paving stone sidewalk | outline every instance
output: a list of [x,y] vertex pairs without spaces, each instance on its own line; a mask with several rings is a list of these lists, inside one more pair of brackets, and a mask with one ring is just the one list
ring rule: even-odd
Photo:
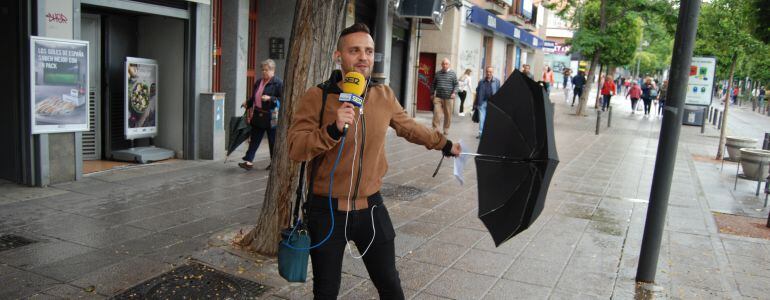
[[[386,206],[397,229],[397,264],[408,299],[634,299],[634,282],[661,123],[659,118],[631,115],[625,99],[614,99],[613,127],[594,135],[595,118],[570,116],[571,108],[556,96],[555,133],[561,162],[551,186],[544,212],[531,228],[496,249],[476,215],[476,178],[472,161],[466,166],[465,185],[459,185],[452,176],[451,164],[445,162],[437,178],[430,177],[441,156],[389,134],[387,148],[390,167],[385,182]],[[0,184],[0,234],[12,233],[38,241],[33,244],[0,253],[0,298],[107,298],[192,259],[214,268],[270,286],[265,298],[296,299],[312,298],[311,284],[288,284],[278,277],[274,259],[251,255],[228,245],[233,234],[254,224],[262,201],[268,173],[263,170],[242,171],[232,162],[181,161],[99,173],[77,182],[45,188],[28,188],[6,183]],[[656,281],[672,299],[729,298],[767,299],[770,292],[770,241],[719,233],[711,210],[753,216],[768,215],[750,182],[743,181],[732,191],[735,166],[728,163],[720,173],[720,162],[707,159],[715,154],[718,131],[710,126],[703,135],[697,127],[684,126],[682,132]],[[377,298],[362,262],[345,255],[341,299]],[[770,119],[740,108],[733,111],[733,133],[753,135],[770,126]],[[467,117],[454,120],[450,139],[461,139],[474,150],[476,126]],[[267,166],[266,153],[262,151],[257,166]],[[430,114],[419,114],[419,122],[430,124]]]

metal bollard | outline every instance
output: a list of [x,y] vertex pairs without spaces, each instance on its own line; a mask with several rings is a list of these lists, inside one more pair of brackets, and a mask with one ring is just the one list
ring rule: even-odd
[[764,138],[763,144],[763,148],[762,149],[766,150],[770,150],[770,133],[765,133]]
[[597,114],[596,125],[595,135],[597,135],[599,134],[601,118],[601,111],[599,110],[597,110]]
[[608,119],[607,123],[607,127],[610,128],[611,126],[612,109],[612,108],[611,104],[608,108],[608,114],[607,119]]
[[704,114],[702,120],[701,128],[701,132],[700,132],[702,135],[705,131],[706,123],[706,119],[705,119],[707,112],[707,108],[704,108]]
[[725,114],[721,111],[719,111],[719,118],[717,120],[717,129],[722,129],[722,115],[724,115]]

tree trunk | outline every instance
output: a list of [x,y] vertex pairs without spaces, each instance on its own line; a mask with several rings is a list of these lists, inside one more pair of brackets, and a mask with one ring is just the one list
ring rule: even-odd
[[603,70],[605,73],[608,71],[604,70],[604,65],[600,65],[598,80],[597,85],[597,91],[595,101],[595,108],[596,110],[600,109],[601,105],[601,102],[600,102],[602,98],[601,93],[602,86],[604,82],[604,77],[602,74]]
[[727,92],[725,99],[720,134],[719,142],[719,146],[716,157],[717,160],[721,160],[724,154],[723,151],[725,147],[726,137],[727,120],[730,98],[732,94],[732,88],[734,72],[737,56],[735,52],[732,58],[732,62],[731,66]]
[[336,47],[337,38],[344,25],[344,15],[348,0],[303,0],[296,3],[293,26],[287,62],[285,83],[274,152],[270,174],[261,211],[255,228],[245,235],[237,237],[233,243],[265,255],[273,256],[277,254],[280,232],[289,225],[291,208],[298,177],[298,164],[289,159],[286,138],[297,102],[307,89],[327,79],[334,67],[332,55]]
[[[587,81],[584,87],[584,91],[580,98],[578,107],[576,111],[576,116],[583,116],[587,104],[587,100],[590,93],[590,88],[594,81],[594,76],[595,68],[599,63],[600,58],[601,54],[601,48],[597,48],[594,53],[587,77]],[[600,32],[604,33],[606,29],[606,0],[601,0],[600,9]]]

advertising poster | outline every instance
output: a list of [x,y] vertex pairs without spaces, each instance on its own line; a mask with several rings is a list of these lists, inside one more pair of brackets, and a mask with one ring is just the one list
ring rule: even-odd
[[692,60],[690,68],[687,93],[686,92],[685,104],[690,105],[700,105],[707,106],[711,104],[713,92],[713,87],[716,64],[716,59],[712,57],[692,57]]
[[46,38],[31,36],[30,41],[30,59],[31,93],[32,134],[84,131],[89,131],[88,107],[89,75],[88,57],[89,53],[89,45],[87,41],[80,41]]
[[157,124],[158,66],[155,60],[139,58],[127,57],[125,65],[126,86],[125,97],[125,131],[126,139],[131,140],[139,138],[154,137],[157,133]]

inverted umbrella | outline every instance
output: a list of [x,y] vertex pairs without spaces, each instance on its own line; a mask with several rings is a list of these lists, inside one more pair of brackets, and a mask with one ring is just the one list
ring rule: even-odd
[[478,199],[479,205],[478,216],[490,233],[497,246],[529,227],[542,212],[548,188],[558,162],[553,133],[553,108],[551,102],[545,97],[543,88],[536,82],[516,70],[506,81],[496,94],[492,96],[487,105],[484,128],[475,159],[478,180]]
[[246,113],[242,116],[238,117],[231,117],[229,124],[229,141],[227,147],[227,151],[225,163],[229,157],[236,148],[250,137],[251,127],[247,122]]

